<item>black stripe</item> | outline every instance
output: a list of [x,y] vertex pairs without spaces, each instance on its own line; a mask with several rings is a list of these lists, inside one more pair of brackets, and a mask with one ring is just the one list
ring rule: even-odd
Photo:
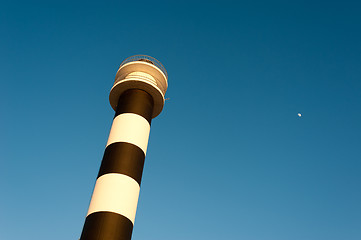
[[84,225],[80,240],[130,240],[132,235],[133,225],[131,221],[127,218],[119,214],[114,213],[110,212],[96,212],[87,216]]
[[129,176],[138,182],[139,186],[141,182],[143,168],[144,164],[145,154],[140,148],[135,145],[129,143],[123,142],[116,142],[111,144],[106,147],[101,165],[98,176],[98,178],[103,175],[109,173],[120,173]]
[[119,99],[115,115],[115,117],[123,113],[134,113],[140,115],[146,119],[149,123],[150,124],[151,122],[154,104],[152,96],[146,92],[142,90],[136,89],[130,89],[122,93],[122,94]]

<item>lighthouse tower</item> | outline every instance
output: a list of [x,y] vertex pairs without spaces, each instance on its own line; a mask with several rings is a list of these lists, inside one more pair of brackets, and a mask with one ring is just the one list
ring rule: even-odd
[[159,61],[149,56],[141,55],[135,55],[122,62],[116,75],[114,84],[110,92],[109,100],[115,114],[91,200],[80,240],[130,240],[132,233],[136,211],[144,163],[150,130],[151,120],[161,113],[164,103],[164,96],[167,89],[167,72]]

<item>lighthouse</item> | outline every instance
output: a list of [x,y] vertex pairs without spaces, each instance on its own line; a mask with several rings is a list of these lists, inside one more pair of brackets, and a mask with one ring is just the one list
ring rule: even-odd
[[132,233],[140,189],[142,175],[152,119],[159,115],[163,109],[167,87],[167,72],[161,63],[153,57],[142,55],[135,55],[124,60],[117,71],[114,84],[110,91],[109,99],[111,107],[115,110],[115,114],[94,189],[81,235],[80,240],[130,240]]

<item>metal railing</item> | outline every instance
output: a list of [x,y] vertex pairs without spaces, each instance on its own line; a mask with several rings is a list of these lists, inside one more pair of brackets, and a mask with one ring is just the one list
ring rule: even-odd
[[146,55],[134,55],[130,57],[129,57],[123,61],[120,65],[120,67],[126,64],[127,63],[137,61],[143,61],[154,65],[157,67],[165,74],[167,79],[168,79],[168,75],[166,70],[164,66],[156,59],[150,56]]

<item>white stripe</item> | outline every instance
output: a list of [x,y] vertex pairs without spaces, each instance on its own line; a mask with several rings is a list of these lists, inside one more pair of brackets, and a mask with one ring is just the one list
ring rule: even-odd
[[117,116],[113,121],[107,144],[107,146],[115,142],[127,142],[133,144],[137,146],[143,150],[144,154],[146,154],[147,147],[150,129],[150,125],[148,121],[140,115],[132,113],[124,113]]
[[128,218],[134,224],[135,217],[139,194],[140,188],[139,184],[132,178],[123,174],[112,173],[103,175],[97,179],[96,183],[90,204],[87,216],[92,213],[101,211],[105,211],[117,213],[122,215]]

